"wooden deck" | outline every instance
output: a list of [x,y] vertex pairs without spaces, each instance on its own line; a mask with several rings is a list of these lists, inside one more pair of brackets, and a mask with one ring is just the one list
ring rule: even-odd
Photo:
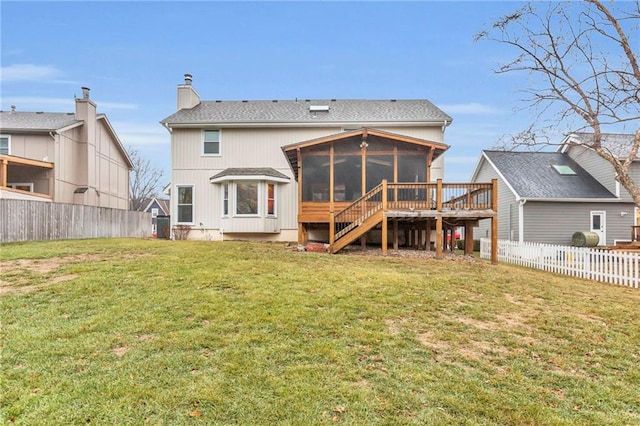
[[[303,226],[307,223],[328,223],[330,251],[336,253],[374,228],[381,228],[382,250],[386,254],[388,243],[388,222],[393,221],[393,246],[397,249],[398,223],[411,223],[420,229],[419,236],[426,234],[426,241],[431,241],[430,232],[435,231],[435,249],[437,258],[442,256],[446,231],[462,225],[465,229],[465,253],[473,252],[473,228],[477,225],[479,220],[488,219],[492,220],[492,235],[497,236],[497,180],[485,183],[444,184],[440,179],[434,183],[388,183],[384,181],[359,199],[351,203],[302,203],[298,220]],[[497,250],[493,249],[492,261],[497,262]]]

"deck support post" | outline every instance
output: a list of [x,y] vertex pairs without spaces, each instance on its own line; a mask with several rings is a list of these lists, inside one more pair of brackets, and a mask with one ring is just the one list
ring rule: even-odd
[[8,178],[7,180],[8,172],[8,162],[6,159],[2,159],[1,161],[0,159],[0,188],[6,188],[8,183]]
[[440,260],[443,256],[443,219],[441,215],[436,218],[436,236],[435,238],[436,258]]
[[329,233],[329,243],[331,247],[334,244],[335,240],[335,216],[334,211],[330,212]]
[[308,241],[308,233],[307,224],[305,223],[299,223],[298,230],[298,244],[301,245],[306,245]]
[[498,249],[497,245],[498,237],[498,219],[497,215],[498,207],[498,179],[492,179],[492,208],[495,214],[491,219],[492,234],[491,253],[491,261],[494,265],[498,263]]
[[[443,219],[441,215],[436,218],[436,235],[435,239],[436,245],[436,258],[441,259],[443,255]],[[436,210],[440,213],[442,213],[443,204],[442,200],[443,192],[443,186],[442,179],[437,179],[436,184]]]
[[464,254],[467,255],[473,254],[473,223],[468,221],[467,221],[464,226],[465,232],[465,237]]
[[430,219],[426,219],[426,228],[425,232],[426,246],[426,251],[431,251],[431,221]]
[[382,213],[383,211],[382,220],[382,236],[381,240],[382,248],[382,254],[385,255],[387,254],[388,236],[388,225],[387,218],[384,214],[388,209],[388,193],[387,180],[383,178],[382,183]]
[[393,222],[393,248],[394,250],[398,250],[398,240],[399,236],[398,227],[398,219],[394,219]]
[[388,220],[386,216],[383,216],[382,221],[382,254],[386,256],[388,249]]

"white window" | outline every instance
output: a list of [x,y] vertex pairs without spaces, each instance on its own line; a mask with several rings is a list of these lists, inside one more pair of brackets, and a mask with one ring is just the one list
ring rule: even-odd
[[193,222],[193,194],[194,190],[193,186],[177,186],[177,192],[178,196],[177,201],[177,223],[192,224]]
[[9,183],[7,186],[14,189],[30,192],[33,192],[34,188],[34,184],[32,183]]
[[221,151],[220,130],[204,130],[203,135],[203,155],[217,156],[221,155]]
[[229,184],[225,182],[222,186],[222,198],[223,202],[222,209],[222,215],[225,217],[229,216]]
[[234,217],[277,217],[277,186],[274,182],[256,181],[230,181],[221,184],[221,209],[222,217],[227,217],[231,215]]
[[152,208],[151,210],[152,218],[156,218],[157,217],[159,213],[159,209],[157,208]]
[[10,136],[6,135],[0,135],[0,155],[10,155],[11,150],[10,149]]
[[275,217],[276,215],[276,208],[275,183],[267,183],[266,200],[266,216]]
[[236,205],[235,214],[238,216],[259,216],[259,186],[258,182],[237,182],[235,185]]

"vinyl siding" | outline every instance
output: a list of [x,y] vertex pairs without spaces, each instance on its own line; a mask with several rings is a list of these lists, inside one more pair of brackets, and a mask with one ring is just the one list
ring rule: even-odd
[[[572,237],[575,232],[590,231],[590,211],[606,211],[606,245],[614,245],[614,240],[629,240],[634,218],[634,205],[630,203],[579,203],[557,202],[544,202],[528,201],[524,207],[524,216],[525,222],[524,241],[564,245],[572,245]],[[621,212],[626,212],[625,216],[621,216]],[[605,244],[601,241],[600,246]]]
[[[615,172],[612,165],[607,162],[590,149],[580,146],[572,146],[567,150],[567,154],[577,163],[603,185],[608,190],[613,194],[616,194],[616,189]],[[625,190],[623,198],[628,197],[628,195]]]
[[[498,239],[513,240],[517,241],[519,237],[519,227],[518,220],[519,216],[518,203],[513,193],[489,163],[483,158],[476,178],[474,182],[483,183],[491,182],[494,179],[498,179]],[[491,237],[491,220],[481,220],[478,227],[474,229],[474,239]]]
[[[173,128],[171,149],[172,161],[172,194],[178,185],[194,185],[194,227],[201,232],[191,232],[190,238],[207,238],[218,239],[222,238],[221,227],[226,239],[230,231],[248,237],[253,233],[260,237],[259,232],[272,233],[276,229],[288,238],[296,239],[297,221],[297,184],[281,147],[342,132],[344,127],[310,127],[270,128],[222,128],[220,134],[221,156],[202,156],[202,129]],[[236,168],[254,168],[271,167],[290,178],[289,183],[277,183],[277,219],[265,218],[222,218],[222,184],[211,184],[209,178],[223,170],[231,167]],[[420,128],[388,127],[380,130],[412,136],[437,142],[443,141],[440,127]],[[432,178],[442,177],[442,157],[433,163]],[[177,197],[171,197],[171,217],[177,218]],[[264,234],[265,239],[274,238]],[[215,129],[215,126],[205,128]]]
[[[580,146],[571,146],[567,152],[576,162],[591,174],[611,192],[616,195],[616,189],[618,185],[615,179],[615,172],[613,166],[599,156],[591,150]],[[640,182],[640,162],[636,161],[630,166],[630,172],[632,179],[636,182]],[[621,201],[628,202],[632,202],[632,197],[621,185],[619,189]]]
[[53,162],[55,157],[53,138],[47,134],[39,135],[11,134],[11,148],[10,155],[36,160],[43,161]]

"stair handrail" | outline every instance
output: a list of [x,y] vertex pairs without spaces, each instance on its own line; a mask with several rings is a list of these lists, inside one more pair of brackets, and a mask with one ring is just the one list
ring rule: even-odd
[[355,226],[354,224],[362,222],[380,210],[383,202],[382,197],[375,205],[369,206],[364,204],[379,194],[382,194],[386,182],[382,182],[339,212],[332,215],[331,225],[332,235],[330,239],[332,243],[351,230]]

